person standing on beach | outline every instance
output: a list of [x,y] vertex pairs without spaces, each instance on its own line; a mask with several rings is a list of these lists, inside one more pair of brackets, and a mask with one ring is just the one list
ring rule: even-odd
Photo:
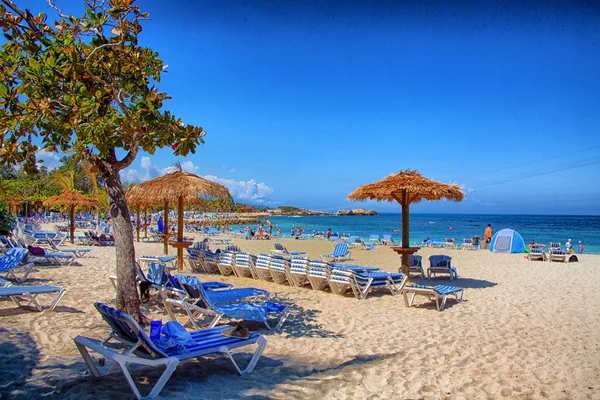
[[574,254],[574,252],[572,248],[572,239],[568,239],[568,240],[565,246],[568,254]]
[[257,235],[256,235],[258,240],[262,240],[263,238],[263,224],[261,223],[259,223],[257,231]]
[[486,249],[488,245],[491,241],[492,237],[492,231],[491,224],[488,224],[486,229],[485,229],[483,245],[482,248],[485,249]]
[[579,254],[583,254],[584,250],[584,246],[582,245],[582,241],[579,241],[578,244],[578,252]]
[[326,239],[329,239],[332,233],[331,231],[331,227],[330,229],[329,227],[325,235]]
[[273,228],[271,222],[269,220],[265,220],[265,221],[267,225],[267,232],[270,239],[272,236],[272,232]]
[[290,238],[294,238],[295,236],[295,232],[293,224],[290,232]]

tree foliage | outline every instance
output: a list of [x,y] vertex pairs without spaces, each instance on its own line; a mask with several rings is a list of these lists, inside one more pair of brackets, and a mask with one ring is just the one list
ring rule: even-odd
[[202,128],[186,124],[163,108],[167,95],[156,88],[165,67],[157,52],[138,45],[138,36],[142,30],[141,21],[149,17],[131,0],[85,0],[85,15],[78,17],[64,14],[49,0],[49,4],[58,14],[58,21],[50,21],[44,13],[35,14],[20,8],[10,0],[1,0],[4,6],[0,5],[0,26],[7,40],[0,53],[0,166],[9,166],[20,163],[25,172],[34,172],[36,168],[36,153],[40,149],[51,152],[71,152],[94,168],[105,184],[115,235],[118,287],[116,306],[140,318],[136,284],[132,227],[119,172],[132,164],[140,148],[152,155],[157,147],[172,146],[176,155],[193,153],[205,134]]

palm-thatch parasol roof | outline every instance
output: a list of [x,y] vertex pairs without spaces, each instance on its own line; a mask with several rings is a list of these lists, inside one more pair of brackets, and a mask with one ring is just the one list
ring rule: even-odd
[[391,202],[400,198],[403,190],[406,190],[408,194],[408,204],[416,203],[422,200],[437,200],[446,199],[456,201],[463,201],[464,193],[458,185],[454,184],[446,184],[430,179],[423,177],[419,172],[412,170],[405,170],[396,174],[392,174],[382,180],[369,184],[361,186],[348,195],[348,200],[353,201],[362,201],[367,200],[386,201]]
[[420,173],[414,170],[405,170],[387,177],[379,181],[359,187],[347,196],[348,200],[353,201],[375,200],[380,201],[398,201],[402,207],[402,247],[392,249],[402,255],[403,273],[408,274],[409,270],[409,255],[415,253],[419,248],[409,246],[409,205],[424,200],[440,200],[444,199],[456,201],[462,201],[465,194],[457,184],[446,184],[423,177]]
[[43,202],[43,206],[53,206],[59,204],[69,206],[70,222],[70,239],[71,243],[74,243],[74,233],[75,229],[74,222],[74,210],[76,206],[94,206],[99,205],[99,201],[97,199],[89,197],[73,191],[64,191],[62,194],[50,197]]
[[178,202],[181,196],[185,203],[197,203],[202,202],[202,199],[215,199],[220,198],[231,199],[231,196],[227,188],[219,184],[200,177],[194,174],[182,171],[177,171],[137,185],[130,189],[127,195],[127,201],[131,204],[156,205],[161,205],[168,201],[169,203]]
[[[178,203],[178,223],[177,242],[171,244],[177,248],[178,269],[183,269],[183,246],[187,246],[183,241],[183,209],[184,203],[200,203],[205,199],[232,199],[228,189],[221,185],[182,170],[181,164],[176,164],[176,171],[137,185],[130,189],[127,194],[127,200],[129,204],[138,205],[165,205],[164,224],[168,230],[168,211],[169,203]],[[168,255],[168,239],[169,233],[165,231],[164,244],[164,252]]]
[[71,191],[67,191],[59,195],[53,196],[45,200],[43,203],[44,206],[53,206],[59,204],[70,206],[94,206],[99,204],[99,200]]

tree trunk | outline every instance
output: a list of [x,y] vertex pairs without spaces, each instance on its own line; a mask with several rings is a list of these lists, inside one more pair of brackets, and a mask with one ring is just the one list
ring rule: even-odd
[[127,205],[126,200],[125,192],[122,185],[118,171],[112,170],[102,174],[106,187],[109,203],[110,214],[113,226],[115,241],[116,257],[117,291],[116,304],[117,308],[133,316],[136,320],[141,321],[140,304],[136,280],[137,272],[135,261],[135,253],[133,233],[133,228],[130,216],[130,211]]

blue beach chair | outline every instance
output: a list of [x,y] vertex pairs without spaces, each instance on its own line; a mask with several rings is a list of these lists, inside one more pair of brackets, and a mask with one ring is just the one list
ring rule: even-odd
[[404,274],[387,272],[375,269],[374,271],[372,267],[349,266],[338,264],[331,264],[328,277],[330,287],[333,293],[338,294],[344,294],[347,290],[351,290],[356,298],[360,300],[364,300],[372,290],[385,289],[389,290],[392,295],[400,294],[406,282],[407,278]]
[[[404,286],[403,293],[406,306],[410,308],[413,304],[416,295],[424,296],[436,302],[436,307],[439,312],[444,310],[448,296],[453,295],[458,303],[464,300],[464,289],[459,287],[442,285],[430,286],[412,284]],[[409,294],[411,295],[409,300]]]
[[307,252],[296,251],[292,252],[288,251],[286,247],[281,243],[274,243],[274,249],[270,251],[272,252],[270,253],[275,254],[286,256],[290,258],[295,257],[301,256],[302,257],[306,257]]
[[334,248],[333,252],[329,254],[325,254],[321,257],[328,258],[332,258],[336,261],[341,261],[342,258],[350,259],[351,252],[349,251],[347,243],[337,243]]
[[457,269],[451,265],[452,257],[445,255],[433,255],[429,257],[430,265],[427,271],[427,275],[428,279],[431,279],[431,275],[435,275],[439,273],[448,274],[451,282],[454,278],[458,278]]
[[[28,250],[23,248],[10,248],[5,255],[0,258],[0,273],[6,274],[6,278],[12,279],[19,283],[24,282],[33,269],[34,265],[33,263],[28,263],[24,261],[27,254]],[[24,270],[23,274],[20,279],[14,271],[22,267]]]
[[[140,325],[130,315],[100,303],[94,303],[96,308],[112,329],[111,334],[104,340],[100,340],[77,335],[74,339],[76,345],[90,371],[94,377],[104,376],[112,372],[115,366],[119,366],[137,399],[156,398],[159,394],[181,361],[198,358],[209,354],[222,353],[227,355],[240,375],[252,372],[266,345],[266,340],[259,333],[251,332],[247,339],[224,336],[221,332],[230,326],[223,326],[190,332],[193,342],[188,346],[182,345],[163,350],[156,345]],[[136,385],[128,369],[128,365],[135,365],[158,368],[166,368],[147,396],[142,395]],[[247,367],[242,370],[233,357],[231,350],[253,344],[258,345]],[[103,358],[113,362],[105,371],[101,371],[96,365],[88,349],[100,354]],[[117,351],[115,347],[114,340],[121,346],[126,346],[125,350]]]
[[268,315],[276,313],[281,314],[279,321],[273,330],[279,330],[283,325],[289,314],[290,310],[286,307],[282,305],[266,301],[258,302],[244,302],[230,294],[234,289],[223,291],[208,291],[200,286],[203,300],[208,308],[223,315],[233,318],[262,322],[269,330],[272,329],[268,321]]
[[[57,295],[55,299],[50,305],[49,309],[53,311],[63,297],[66,291],[65,288],[53,286],[11,286],[13,285],[0,288],[0,297],[7,297],[17,304],[18,307],[29,306],[34,306],[39,312],[43,311],[43,307],[36,300],[37,296],[44,294],[52,294],[56,293]],[[25,304],[21,304],[24,300],[28,302]]]

